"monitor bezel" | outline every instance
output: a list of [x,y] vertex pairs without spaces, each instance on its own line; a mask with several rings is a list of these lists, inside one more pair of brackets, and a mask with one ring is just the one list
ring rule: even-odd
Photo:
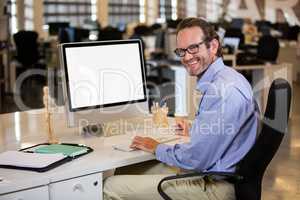
[[[61,44],[62,52],[62,57],[64,64],[63,64],[64,69],[65,81],[67,93],[67,100],[69,111],[72,112],[85,111],[110,107],[122,106],[122,105],[138,103],[145,102],[147,101],[146,85],[145,66],[143,53],[142,42],[138,39],[129,39],[127,40],[119,40],[107,41],[87,42],[83,42],[69,43]],[[85,107],[72,108],[72,103],[71,101],[69,79],[67,62],[66,53],[66,49],[69,48],[87,47],[92,46],[116,45],[121,45],[119,44],[138,44],[139,50],[139,55],[140,59],[142,76],[143,86],[143,90],[144,98],[142,99],[127,101],[112,103],[107,103],[102,105],[84,106]]]

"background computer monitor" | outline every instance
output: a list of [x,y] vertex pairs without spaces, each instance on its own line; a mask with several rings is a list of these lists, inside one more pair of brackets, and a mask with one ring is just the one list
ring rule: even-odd
[[59,30],[63,28],[66,28],[70,26],[70,23],[68,22],[49,22],[48,25],[49,27],[48,32],[49,30],[49,35],[53,36],[57,36],[59,34]]
[[237,51],[240,43],[240,38],[236,37],[224,37],[223,42],[223,46],[229,46],[233,47],[235,53]]
[[82,124],[92,124],[101,123],[124,118],[140,116],[144,116],[148,114],[148,101],[145,84],[145,78],[144,65],[141,40],[123,40],[121,41],[107,41],[97,42],[69,43],[60,45],[60,60],[63,72],[63,93],[66,100],[65,104],[68,121],[69,126],[82,126]]

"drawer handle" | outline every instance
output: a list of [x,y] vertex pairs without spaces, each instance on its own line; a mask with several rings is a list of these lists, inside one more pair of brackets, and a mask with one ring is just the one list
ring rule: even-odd
[[73,191],[74,191],[78,190],[83,192],[84,190],[81,184],[75,184],[73,187]]
[[98,185],[98,181],[96,181],[93,183],[95,187],[96,186]]

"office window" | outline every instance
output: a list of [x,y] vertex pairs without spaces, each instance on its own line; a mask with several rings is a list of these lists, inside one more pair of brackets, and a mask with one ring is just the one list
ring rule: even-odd
[[109,10],[109,14],[108,12],[109,18],[109,24],[113,26],[117,26],[133,22],[143,22],[145,17],[144,18],[143,13],[141,14],[142,9],[143,11],[144,1],[138,0],[109,0],[109,5],[108,3]]
[[177,0],[171,0],[171,17],[174,21],[175,20],[178,18],[177,7]]
[[71,27],[72,26],[79,27],[84,25],[85,21],[89,21],[92,20],[92,15],[94,18],[96,10],[94,9],[96,2],[92,0],[44,0],[44,14],[45,24],[49,23],[50,22],[70,22]]
[[17,7],[16,0],[7,0],[7,14],[9,17],[9,28],[11,33],[13,34],[17,32],[18,31],[17,18]]
[[33,0],[25,0],[24,3],[24,15],[25,25],[24,23],[25,30],[34,30],[34,24],[33,20],[34,16],[33,9]]
[[159,18],[161,22],[163,22],[167,20],[172,19],[172,0],[159,0]]

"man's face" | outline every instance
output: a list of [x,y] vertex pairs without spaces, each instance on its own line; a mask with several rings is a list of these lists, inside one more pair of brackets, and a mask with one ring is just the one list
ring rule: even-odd
[[[215,57],[215,52],[210,50],[213,48],[207,48],[207,47],[204,42],[203,43],[197,46],[199,48],[197,53],[190,53],[186,51],[184,56],[180,58],[183,65],[184,65],[188,72],[191,76],[200,76],[208,67],[213,61]],[[177,38],[177,48],[187,49],[187,48],[198,44],[204,40],[205,38],[202,29],[198,27],[192,27],[183,29],[178,33]]]

